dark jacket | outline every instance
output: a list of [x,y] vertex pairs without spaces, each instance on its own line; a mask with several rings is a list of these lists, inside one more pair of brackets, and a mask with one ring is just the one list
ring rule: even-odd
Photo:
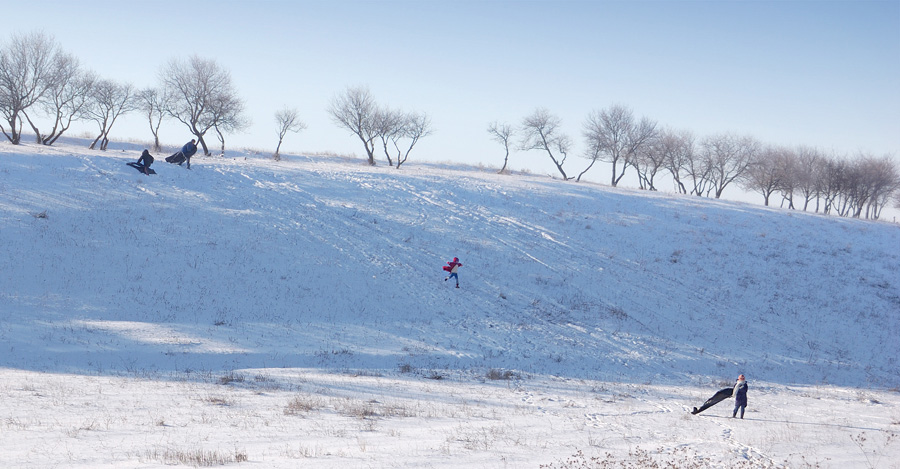
[[747,406],[747,397],[748,385],[745,380],[739,380],[736,384],[734,390],[735,406]]
[[137,162],[139,164],[141,164],[145,167],[149,168],[154,161],[154,158],[150,155],[149,151],[145,149]]
[[189,141],[182,147],[181,152],[185,158],[189,158],[195,154],[197,150],[197,146],[191,141]]

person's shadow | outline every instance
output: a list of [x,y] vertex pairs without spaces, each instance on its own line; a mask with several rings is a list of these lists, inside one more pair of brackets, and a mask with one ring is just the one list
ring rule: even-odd
[[[786,420],[778,420],[746,417],[742,420],[751,421],[755,421],[775,423],[780,423],[796,425],[804,425],[852,429],[856,430],[879,431],[885,430],[883,428],[861,427],[848,425],[813,422],[805,422]],[[731,419],[733,417],[713,415],[705,415],[704,417],[723,419]]]

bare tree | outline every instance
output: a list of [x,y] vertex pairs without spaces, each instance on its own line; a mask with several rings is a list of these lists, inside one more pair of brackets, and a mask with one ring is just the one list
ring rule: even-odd
[[25,110],[23,113],[36,134],[41,136],[41,142],[45,145],[51,145],[69,129],[73,121],[80,120],[87,118],[86,109],[92,93],[94,85],[98,79],[95,73],[82,70],[74,56],[62,53],[57,55],[55,62],[53,85],[51,89],[40,102],[40,108],[53,119],[53,125],[50,131],[46,133],[40,132]]
[[[611,185],[615,187],[624,175],[628,167],[636,165],[635,159],[639,149],[654,137],[657,133],[656,122],[643,117],[640,122],[636,122],[632,110],[622,105],[612,105],[608,109],[590,112],[585,122],[583,134],[586,140],[589,151],[587,156],[592,160],[591,166],[597,160],[608,162],[612,164],[612,172]],[[617,168],[621,163],[621,171]]]
[[299,120],[298,110],[295,108],[288,108],[286,107],[276,112],[275,117],[276,123],[278,126],[278,132],[279,138],[278,143],[274,155],[275,160],[280,160],[280,148],[284,138],[288,132],[297,133],[307,128],[306,124]]
[[890,205],[892,198],[900,198],[900,169],[896,160],[887,155],[875,161],[876,168],[874,174],[876,178],[874,184],[876,187],[871,201],[870,206],[867,210],[867,218],[879,219],[884,207]]
[[819,151],[812,147],[800,146],[794,152],[796,159],[795,170],[793,174],[793,183],[796,193],[798,190],[804,199],[803,210],[807,211],[810,201],[815,199],[817,203],[816,211],[818,211],[818,198],[819,198],[817,181],[822,161],[822,157]]
[[761,146],[759,142],[751,137],[740,137],[730,134],[719,134],[705,139],[702,144],[704,156],[710,167],[709,179],[715,192],[715,198],[721,198],[722,193],[727,186],[742,177],[754,160],[755,156],[759,153]]
[[137,93],[136,98],[138,105],[138,109],[142,111],[144,115],[148,120],[149,127],[154,137],[154,150],[158,152],[162,150],[159,137],[159,129],[161,123],[168,114],[168,110],[171,100],[171,96],[166,88],[146,88]]
[[[414,147],[420,139],[433,133],[430,117],[426,113],[413,112],[406,115],[404,119],[404,124],[401,131],[393,138],[393,143],[398,152],[398,155],[396,167],[397,169],[408,160],[409,155]],[[401,139],[406,139],[407,143],[402,151],[399,143]]]
[[[0,125],[0,129],[11,143],[17,145],[21,140],[21,131],[23,124],[19,115],[39,102],[54,87],[54,64],[60,49],[54,40],[40,32],[26,35],[13,35],[8,46],[0,49],[0,112],[10,129],[8,134],[5,126]],[[40,143],[40,133],[35,137]]]
[[829,214],[833,209],[840,212],[839,198],[844,191],[847,185],[848,173],[848,163],[842,158],[832,155],[833,156],[823,158],[818,174],[818,185],[817,190],[823,200],[823,214]]
[[343,94],[333,99],[328,110],[336,124],[349,130],[359,138],[365,148],[369,165],[375,165],[374,152],[374,141],[378,136],[376,121],[377,106],[367,87],[348,88]]
[[173,99],[168,109],[169,115],[183,123],[198,140],[202,147],[205,155],[209,156],[210,152],[204,137],[209,130],[215,129],[224,149],[224,132],[241,129],[247,123],[243,115],[243,105],[232,84],[230,73],[218,65],[214,60],[201,58],[194,54],[186,62],[176,59],[171,60],[161,71],[161,79]]
[[778,186],[778,190],[782,196],[782,201],[781,205],[783,208],[786,201],[789,209],[796,209],[794,201],[797,192],[801,190],[800,185],[804,178],[799,162],[798,156],[794,149],[786,147],[780,147],[778,153],[778,167],[780,175],[780,182]]
[[211,99],[210,116],[212,126],[221,145],[221,155],[224,156],[225,150],[225,134],[244,129],[250,124],[249,119],[244,114],[244,103],[233,93],[223,93],[215,96]]
[[888,156],[879,158],[869,155],[860,155],[853,164],[853,172],[857,175],[854,179],[855,183],[849,190],[849,196],[851,200],[853,217],[860,218],[865,210],[865,219],[878,219],[884,206],[888,204],[894,192],[900,189],[900,173],[894,160]]
[[840,179],[842,183],[837,194],[837,210],[840,216],[851,216],[858,217],[863,207],[867,202],[871,194],[870,189],[866,181],[866,166],[860,161],[847,160],[846,165]]
[[[73,56],[57,50],[52,59],[51,67],[45,79],[48,89],[37,103],[29,109],[23,109],[22,114],[35,134],[37,143],[46,144],[44,136],[37,126],[37,115],[46,113],[54,116],[54,128],[51,134],[55,134],[59,121],[59,115],[57,111],[60,106],[55,106],[59,100],[61,94],[65,88],[65,82],[74,81],[78,75],[79,71],[77,59]],[[48,139],[53,137],[49,135]]]
[[661,135],[657,133],[637,149],[633,165],[639,175],[639,188],[653,191],[657,190],[654,183],[655,177],[660,169],[664,168],[669,156],[666,144],[669,143],[664,140]]
[[899,189],[895,191],[894,200],[894,208],[896,208],[900,209],[900,188],[897,188]]
[[896,161],[889,156],[879,158],[866,154],[861,154],[853,159],[837,156],[821,156],[816,159],[817,165],[815,173],[816,185],[815,193],[817,198],[821,198],[823,205],[822,212],[826,214],[835,213],[840,216],[850,216],[860,218],[879,219],[883,209],[900,190],[900,170]]
[[764,205],[769,207],[771,195],[778,190],[786,185],[785,180],[788,175],[785,170],[785,150],[774,146],[767,146],[757,154],[752,162],[748,167],[745,175],[741,180],[741,184],[744,189],[761,193],[764,199]]
[[109,142],[109,134],[115,122],[120,116],[136,109],[133,86],[129,84],[123,84],[107,79],[103,79],[96,82],[91,94],[91,98],[86,108],[86,115],[98,124],[100,131],[98,135],[88,148],[94,149],[99,140],[101,150],[106,150]]
[[538,108],[530,115],[524,118],[521,125],[521,131],[523,138],[519,149],[526,151],[531,150],[540,150],[545,151],[560,173],[565,181],[569,179],[563,168],[571,141],[566,136],[559,134],[559,127],[562,121],[557,117],[552,115],[544,108]]
[[688,131],[677,132],[670,129],[666,129],[661,132],[659,139],[659,143],[661,150],[664,154],[664,167],[672,176],[677,190],[683,194],[689,193],[682,180],[687,170],[690,161],[694,158],[695,150],[695,139],[692,133]]
[[713,189],[713,182],[712,178],[713,168],[713,164],[711,159],[707,152],[703,151],[699,144],[698,148],[690,155],[685,168],[686,175],[690,178],[692,186],[689,194],[699,196],[708,196]]
[[[374,132],[381,141],[384,153],[389,165],[393,166],[393,159],[389,147],[389,143],[397,141],[405,131],[406,122],[407,117],[402,111],[383,108],[376,109],[373,121]],[[397,156],[399,162],[400,154],[399,147],[395,144],[398,153]]]
[[510,140],[514,135],[514,130],[508,123],[498,123],[497,121],[490,123],[487,130],[491,137],[491,139],[503,145],[505,150],[505,154],[503,166],[501,168],[497,173],[502,174],[506,171],[506,169],[510,152]]

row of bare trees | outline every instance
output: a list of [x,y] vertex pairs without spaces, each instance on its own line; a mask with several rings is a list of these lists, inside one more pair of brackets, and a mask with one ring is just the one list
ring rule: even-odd
[[93,121],[98,126],[98,134],[89,147],[106,150],[113,126],[120,117],[139,110],[147,119],[153,136],[156,150],[160,150],[159,129],[163,120],[170,118],[182,123],[200,143],[206,155],[211,154],[204,137],[212,130],[225,152],[225,134],[241,130],[250,124],[244,114],[244,103],[238,96],[232,84],[230,74],[213,60],[192,56],[187,60],[173,59],[159,70],[159,86],[136,91],[132,84],[101,78],[95,73],[82,67],[77,58],[62,49],[54,39],[41,32],[12,36],[6,44],[0,46],[0,112],[3,118],[0,130],[12,144],[20,144],[25,121],[34,132],[38,144],[51,145],[77,121]]
[[748,170],[742,182],[743,187],[748,190],[758,192],[763,195],[765,205],[769,205],[771,197],[775,194],[781,194],[782,204],[792,209],[800,208],[806,212],[813,204],[816,212],[835,213],[841,216],[861,217],[878,219],[884,207],[889,205],[892,197],[900,197],[900,174],[897,163],[889,157],[875,157],[863,154],[851,159],[827,155],[814,148],[804,146],[793,148],[771,146],[763,149]]
[[[502,171],[506,171],[511,145],[523,151],[537,150],[547,155],[563,179],[579,181],[598,161],[611,164],[611,185],[615,188],[629,171],[634,171],[641,189],[655,190],[659,174],[669,174],[680,193],[719,198],[732,183],[762,194],[766,205],[777,192],[789,208],[798,208],[794,201],[801,200],[804,211],[814,202],[815,210],[847,216],[877,218],[893,196],[900,199],[900,178],[895,160],[860,154],[854,160],[825,155],[815,149],[802,147],[794,149],[768,146],[752,137],[723,133],[697,140],[691,132],[662,128],[654,119],[636,117],[631,109],[619,104],[589,113],[582,126],[585,150],[579,155],[589,161],[582,171],[570,174],[565,167],[574,141],[561,130],[561,119],[542,107],[522,119],[518,126],[495,122],[488,126],[489,135],[506,149]],[[198,141],[206,155],[211,155],[205,137],[212,131],[225,151],[225,136],[250,125],[228,72],[212,60],[193,56],[185,60],[173,59],[159,70],[159,86],[136,90],[132,85],[98,77],[43,32],[12,36],[0,49],[0,130],[12,144],[19,144],[25,122],[33,130],[38,143],[51,145],[77,121],[94,121],[99,131],[89,148],[106,150],[114,123],[125,114],[139,110],[147,120],[158,152],[160,148],[159,130],[163,121],[171,118],[183,124]],[[363,143],[369,164],[374,165],[378,146],[390,166],[401,168],[420,139],[433,133],[430,116],[420,112],[405,112],[377,104],[367,87],[351,87],[333,99],[328,111],[335,123],[354,134]],[[295,109],[286,108],[276,113],[279,141],[274,154],[277,159],[285,134],[306,128]]]
[[[92,148],[98,141],[103,140],[123,108],[122,102],[128,102],[132,92],[129,86],[120,86],[111,81],[100,79],[95,73],[83,70],[77,58],[61,49],[52,39],[41,33],[34,33],[26,35],[15,35],[0,51],[0,111],[4,117],[0,129],[11,143],[19,145],[26,121],[35,133],[38,144],[51,145],[70,127],[73,121],[89,119],[98,123],[101,132],[92,144]],[[40,132],[38,117],[49,117],[49,131]]]
[[[99,131],[89,148],[106,150],[112,128],[120,117],[131,112],[140,112],[148,123],[156,151],[161,150],[160,127],[167,118],[180,122],[197,139],[205,154],[211,154],[205,137],[212,132],[225,152],[225,135],[247,128],[249,124],[244,111],[244,104],[233,87],[230,74],[213,60],[193,56],[185,60],[173,59],[159,70],[159,86],[136,90],[133,85],[100,78],[94,72],[84,69],[74,56],[62,50],[55,40],[42,33],[12,35],[8,43],[0,46],[0,111],[4,121],[0,129],[11,143],[19,145],[25,121],[31,127],[39,144],[51,145],[77,121],[94,121]],[[389,165],[399,167],[405,163],[417,142],[433,132],[430,118],[426,113],[400,111],[376,104],[367,87],[350,88],[333,101],[330,112],[335,122],[357,135],[364,144],[370,165],[375,163],[376,144],[381,147]],[[296,109],[286,107],[275,114],[279,140],[274,155],[278,160],[282,142],[288,132],[298,132],[306,128]]]
[[363,143],[369,164],[375,165],[376,144],[381,146],[389,166],[394,166],[399,169],[407,160],[413,148],[420,139],[433,133],[430,116],[421,112],[406,112],[390,108],[377,104],[367,87],[360,86],[349,88],[333,99],[328,111],[334,122],[352,133]]
[[572,148],[572,139],[560,130],[561,120],[542,107],[522,119],[517,128],[507,123],[492,122],[487,129],[490,137],[504,146],[505,154],[501,172],[506,171],[511,147],[525,151],[536,150],[546,153],[563,179],[579,181],[598,161],[611,164],[611,186],[616,187],[629,170],[636,174],[640,189],[656,190],[657,175],[670,175],[679,193],[720,198],[727,187],[733,184],[753,192],[761,192],[767,206],[773,194],[779,193],[789,208],[796,209],[795,200],[802,200],[802,210],[808,210],[812,203],[818,212],[877,219],[893,197],[900,205],[900,171],[895,160],[887,156],[879,158],[862,154],[852,159],[830,156],[810,147],[787,148],[765,145],[754,137],[723,133],[698,140],[691,132],[661,128],[656,121],[643,117],[637,119],[631,109],[619,104],[589,113],[582,126],[585,149],[581,156],[589,160],[588,166],[574,177],[565,171],[564,165]]

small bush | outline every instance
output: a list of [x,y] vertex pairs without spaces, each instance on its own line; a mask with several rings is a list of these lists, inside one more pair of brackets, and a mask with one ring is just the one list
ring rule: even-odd
[[145,454],[145,458],[151,460],[160,462],[166,465],[188,465],[196,467],[205,467],[220,466],[231,463],[248,462],[248,457],[246,452],[235,450],[234,453],[222,453],[218,451],[210,451],[199,449],[191,450],[169,449],[163,450],[150,450]]
[[284,410],[284,415],[299,415],[308,413],[322,406],[319,400],[308,396],[295,396],[287,405]]
[[619,306],[610,306],[608,309],[608,314],[611,318],[619,320],[624,320],[628,318],[628,317],[624,310]]
[[208,403],[213,405],[222,406],[229,406],[233,403],[227,399],[223,397],[215,396],[210,396],[203,400]]
[[235,383],[242,383],[245,381],[245,377],[243,375],[232,373],[234,372],[230,372],[218,380],[219,384],[224,385]]
[[491,369],[486,374],[487,379],[492,380],[510,380],[518,377],[517,374],[509,370],[505,370]]

